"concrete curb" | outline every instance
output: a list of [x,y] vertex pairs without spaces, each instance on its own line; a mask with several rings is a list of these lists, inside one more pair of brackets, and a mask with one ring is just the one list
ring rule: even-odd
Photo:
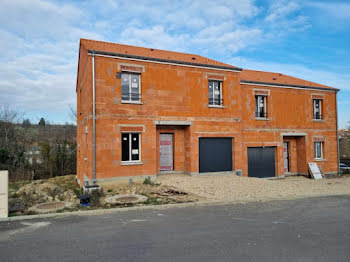
[[0,218],[0,222],[18,221],[22,220],[41,219],[46,218],[61,217],[79,215],[77,216],[94,215],[98,215],[129,211],[147,210],[152,209],[156,210],[172,208],[182,208],[200,206],[213,205],[226,204],[230,204],[227,202],[219,202],[211,201],[209,202],[194,202],[175,204],[153,205],[146,206],[126,207],[122,207],[106,209],[102,209],[78,211],[55,213],[41,214],[31,215],[17,216],[4,218]]
[[208,206],[229,205],[233,205],[253,203],[261,203],[273,201],[277,201],[282,200],[282,201],[289,200],[295,200],[309,198],[329,197],[334,196],[350,196],[350,194],[340,193],[342,194],[323,194],[308,196],[298,196],[292,197],[274,198],[261,200],[231,201],[207,201],[193,202],[174,204],[156,205],[142,206],[118,208],[102,209],[91,210],[83,211],[76,211],[59,213],[39,214],[35,215],[17,216],[5,218],[0,218],[0,222],[5,222],[26,220],[39,219],[58,217],[77,216],[99,215],[115,213],[120,212],[130,211],[153,210],[160,210],[172,208],[184,208],[197,207]]

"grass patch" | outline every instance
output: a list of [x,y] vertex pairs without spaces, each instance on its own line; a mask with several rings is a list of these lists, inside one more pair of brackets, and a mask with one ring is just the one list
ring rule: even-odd
[[150,179],[149,178],[145,178],[144,182],[142,183],[145,185],[155,186],[159,186],[161,184],[155,183]]
[[150,205],[157,205],[162,204],[164,203],[162,199],[155,197],[148,197],[148,199],[147,200],[143,202],[143,204]]
[[48,180],[48,182],[50,182],[56,185],[65,189],[66,190],[71,190],[77,194],[78,190],[80,195],[80,187],[76,180],[74,175],[68,175],[66,176],[59,176]]
[[14,192],[16,191],[21,187],[32,182],[33,181],[26,180],[25,181],[11,182],[9,182],[9,191],[12,192],[10,191]]

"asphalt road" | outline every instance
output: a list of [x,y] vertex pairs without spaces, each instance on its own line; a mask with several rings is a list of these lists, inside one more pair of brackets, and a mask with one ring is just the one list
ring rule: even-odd
[[318,261],[350,261],[350,196],[337,196],[335,197],[313,198],[298,200],[248,204],[183,208],[174,208],[163,210],[153,210],[131,211],[103,215],[83,216],[0,223],[0,261],[157,261],[211,261],[279,261]]

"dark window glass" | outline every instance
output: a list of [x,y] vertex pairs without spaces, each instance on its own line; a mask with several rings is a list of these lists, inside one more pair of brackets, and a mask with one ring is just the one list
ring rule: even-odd
[[221,90],[221,83],[220,81],[216,81],[210,80],[212,81],[208,81],[208,89],[209,101],[209,105],[222,105]]
[[131,134],[132,140],[131,144],[132,146],[131,150],[132,152],[132,160],[139,160],[139,134]]
[[212,101],[213,95],[213,87],[214,89],[213,81],[209,81],[208,89],[209,95],[209,104],[212,105],[213,103],[213,99]]
[[122,100],[124,100],[129,101],[130,99],[130,74],[124,73],[123,72],[121,78],[122,94]]
[[322,142],[315,142],[315,158],[318,159],[322,158]]
[[317,99],[315,99],[313,100],[314,104],[313,107],[314,115],[314,119],[322,119],[321,108],[321,100]]
[[139,96],[139,75],[135,74],[132,74],[130,75],[131,79],[131,100],[134,101],[139,101],[140,97]]
[[140,101],[140,76],[139,74],[127,73],[122,73],[121,75],[122,89],[122,100],[127,101]]
[[122,134],[122,161],[128,161],[130,160],[129,141],[129,134]]
[[267,114],[266,113],[266,97],[264,96],[255,96],[255,116],[261,118],[266,118]]

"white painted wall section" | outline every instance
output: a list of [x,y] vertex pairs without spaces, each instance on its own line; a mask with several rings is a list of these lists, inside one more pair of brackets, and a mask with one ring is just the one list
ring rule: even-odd
[[0,217],[8,217],[8,171],[0,171]]

